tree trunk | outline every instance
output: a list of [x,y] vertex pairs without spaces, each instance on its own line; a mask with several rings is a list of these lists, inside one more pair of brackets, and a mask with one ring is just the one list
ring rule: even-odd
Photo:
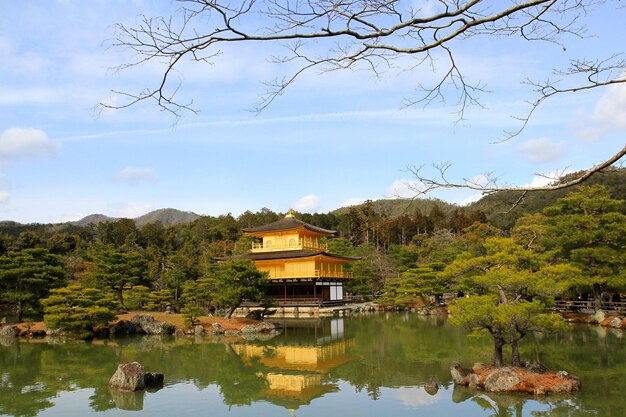
[[509,334],[512,353],[512,365],[516,367],[520,367],[522,365],[521,358],[519,350],[518,341],[514,325],[510,324],[509,330]]
[[593,287],[594,301],[594,310],[597,311],[602,309],[602,302],[601,298],[602,288],[600,284],[598,283],[594,283],[592,289]]
[[23,319],[23,304],[22,300],[18,300],[16,307],[16,316],[17,314],[16,321],[17,323],[21,323]]
[[120,308],[122,308],[124,304],[123,303],[123,287],[121,286],[117,288],[116,289],[117,298]]
[[495,331],[491,333],[494,340],[494,357],[493,362],[495,367],[503,367],[503,347],[505,343],[504,339],[500,333],[500,331]]
[[237,309],[238,305],[237,305],[230,307],[228,311],[227,311],[225,315],[225,319],[230,319],[235,310]]

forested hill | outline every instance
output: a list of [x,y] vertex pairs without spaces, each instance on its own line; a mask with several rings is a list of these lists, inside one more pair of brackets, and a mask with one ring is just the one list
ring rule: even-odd
[[[553,204],[559,199],[573,191],[579,189],[580,185],[559,190],[528,193],[523,199],[520,204],[511,209],[520,196],[521,192],[500,192],[485,196],[480,200],[468,207],[478,210],[485,214],[489,223],[501,229],[508,229],[512,227],[517,219],[525,214],[538,212]],[[605,185],[614,199],[626,199],[626,168],[620,169],[608,169],[593,176],[582,184],[587,186],[598,184]],[[561,183],[569,181],[579,172],[562,177],[559,181]]]
[[[192,212],[178,210],[171,208],[166,208],[153,211],[134,219],[136,226],[141,227],[150,223],[159,222],[164,226],[170,226],[190,223],[199,218],[201,216]],[[93,214],[71,223],[72,225],[84,227],[90,224],[96,225],[102,222],[113,222],[120,219],[100,214]]]
[[[512,205],[519,199],[520,192],[501,192],[486,196],[470,206],[461,207],[436,199],[386,199],[366,202],[362,204],[338,209],[327,213],[297,213],[300,219],[318,226],[338,231],[340,237],[350,238],[354,243],[375,237],[389,243],[408,243],[415,234],[429,233],[441,229],[446,229],[457,233],[475,221],[487,222],[500,229],[510,229],[522,214],[538,212],[579,187],[575,186],[562,190],[530,193],[524,197],[523,201],[511,210]],[[284,215],[264,208],[256,212],[247,211],[235,218],[230,215],[216,216],[201,216],[195,213],[168,208],[154,211],[132,220],[136,227],[141,228],[149,224],[159,222],[163,227],[184,226],[221,230],[218,235],[236,240],[242,229],[272,222]],[[121,219],[98,214],[93,214],[75,222],[51,225],[33,224],[25,225],[10,221],[0,221],[0,233],[15,237],[26,230],[41,234],[71,231],[93,225],[119,222]],[[607,187],[613,198],[622,199],[626,198],[626,169],[612,169],[595,175],[587,181],[584,185],[601,184]],[[567,181],[569,177],[564,177],[561,181]]]
[[438,199],[432,198],[425,199],[420,198],[418,199],[386,199],[369,201],[365,203],[353,206],[344,207],[331,211],[331,214],[338,216],[346,215],[351,209],[361,209],[366,205],[370,205],[373,210],[379,215],[389,218],[397,218],[405,215],[412,216],[418,210],[423,213],[429,213],[435,206],[445,214],[448,215],[458,208],[458,206]]

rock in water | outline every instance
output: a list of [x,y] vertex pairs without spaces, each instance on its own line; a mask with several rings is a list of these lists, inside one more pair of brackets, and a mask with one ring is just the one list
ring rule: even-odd
[[436,395],[439,389],[439,385],[438,384],[433,378],[429,378],[424,385],[424,390],[430,395]]
[[163,387],[164,381],[164,375],[161,373],[149,372],[145,372],[144,377],[145,387],[152,389],[159,389]]
[[13,338],[17,337],[19,334],[19,330],[17,326],[13,325],[8,325],[6,326],[0,326],[0,337]]
[[461,385],[467,385],[469,376],[474,373],[472,369],[464,368],[460,366],[459,362],[453,362],[450,369],[452,378],[455,383]]
[[486,377],[484,381],[484,390],[492,392],[511,392],[515,386],[521,382],[520,378],[511,368],[497,368]]
[[116,371],[109,381],[109,385],[114,388],[124,391],[137,391],[145,389],[145,374],[143,366],[138,361],[126,364],[119,364]]

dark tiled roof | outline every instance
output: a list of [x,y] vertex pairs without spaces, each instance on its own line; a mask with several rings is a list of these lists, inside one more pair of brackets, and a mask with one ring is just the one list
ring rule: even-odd
[[351,257],[333,254],[319,250],[288,250],[284,251],[263,252],[238,255],[231,257],[216,257],[215,260],[224,261],[231,259],[250,259],[254,261],[278,259],[288,259],[310,257],[312,256],[323,255],[328,257],[350,261],[360,260],[360,257]]
[[324,229],[307,223],[293,217],[286,217],[272,223],[252,228],[243,229],[243,232],[252,234],[262,232],[283,231],[296,229],[302,227],[304,227],[313,232],[325,235],[335,235],[337,231]]

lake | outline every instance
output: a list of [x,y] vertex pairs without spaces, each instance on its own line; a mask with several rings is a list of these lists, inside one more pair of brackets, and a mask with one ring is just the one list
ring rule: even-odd
[[[201,416],[339,416],[343,417],[396,416],[623,416],[626,412],[626,344],[623,331],[577,325],[562,333],[530,336],[522,345],[524,358],[543,363],[553,370],[565,370],[580,376],[583,387],[581,392],[565,396],[498,395],[472,391],[452,384],[449,371],[450,362],[458,359],[464,366],[490,361],[492,347],[487,339],[469,338],[464,331],[437,317],[422,318],[413,314],[380,313],[341,318],[293,320],[285,323],[285,329],[279,336],[266,340],[204,337],[182,338],[152,336],[65,343],[45,340],[0,340],[0,415],[17,416]],[[165,387],[155,392],[127,393],[110,392],[107,384],[118,363],[140,361],[146,370],[165,373]],[[424,384],[431,377],[441,385],[437,392],[424,390]]]

